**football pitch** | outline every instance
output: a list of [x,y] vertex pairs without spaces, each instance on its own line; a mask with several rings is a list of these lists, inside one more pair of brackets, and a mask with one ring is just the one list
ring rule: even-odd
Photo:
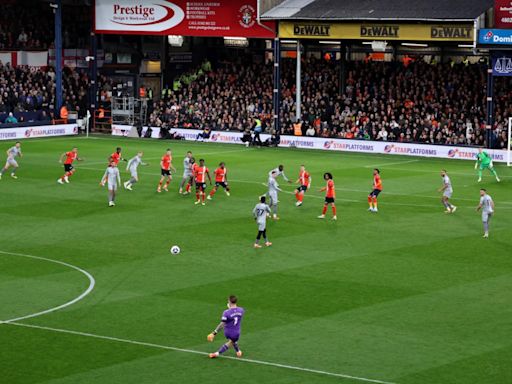
[[[496,166],[501,183],[485,172],[483,182],[478,185],[474,162],[285,149],[253,148],[231,145],[100,137],[89,138],[75,137],[23,141],[17,181],[6,174],[1,181],[0,300],[0,383],[92,384],[97,383],[295,383],[499,384],[512,383],[512,193],[512,168]],[[302,163],[312,175],[312,189],[306,193],[303,206],[295,207],[294,185],[280,179],[279,221],[268,221],[267,232],[273,247],[252,249],[257,229],[251,211],[265,188],[268,171],[284,163],[286,175],[295,182]],[[212,173],[220,161],[225,161],[232,190],[230,198],[220,190],[206,206],[194,205],[195,196],[177,194],[185,151],[192,150],[196,159],[203,158]],[[107,190],[98,186],[109,157],[119,144],[128,160],[141,149],[149,166],[139,168],[140,181],[131,191],[119,190],[115,208],[107,206]],[[218,323],[229,294],[236,294],[245,310],[240,346],[245,356],[238,360],[230,349],[221,359],[209,360],[206,353],[216,351],[224,341],[221,333],[212,344],[205,339]],[[316,219],[323,207],[323,172],[332,172],[336,184],[338,221]],[[174,166],[179,168],[169,192],[155,193],[160,174],[159,160],[168,146],[173,150]],[[475,211],[481,186],[486,188],[496,203],[496,212],[490,223],[490,239],[484,239],[480,214]],[[55,181],[64,173],[58,157],[76,145],[85,161],[78,163],[70,184],[60,185]],[[437,190],[442,184],[440,169],[447,168],[454,190],[452,201],[459,209],[453,214],[445,214]],[[380,167],[384,190],[379,199],[379,213],[367,212],[367,196],[372,188],[372,168]],[[5,152],[14,143],[1,141],[2,166]],[[173,256],[168,249],[179,244],[182,253]],[[120,167],[123,182],[129,177],[121,162]]]

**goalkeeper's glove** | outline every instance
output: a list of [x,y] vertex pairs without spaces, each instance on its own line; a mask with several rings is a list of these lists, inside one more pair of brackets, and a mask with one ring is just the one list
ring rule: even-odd
[[207,336],[207,340],[210,342],[213,342],[215,337],[215,333],[211,333]]

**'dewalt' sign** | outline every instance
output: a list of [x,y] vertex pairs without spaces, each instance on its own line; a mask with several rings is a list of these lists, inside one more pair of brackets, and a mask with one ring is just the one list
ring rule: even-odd
[[364,38],[369,37],[374,37],[399,38],[400,26],[396,25],[361,25],[360,30],[360,37]]
[[431,26],[431,35],[432,39],[454,38],[455,39],[472,39],[473,27],[469,26],[468,27],[454,26]]
[[295,36],[307,36],[312,37],[310,36],[323,37],[330,37],[330,32],[331,26],[327,24],[294,24],[293,28],[293,32]]
[[325,39],[348,40],[376,40],[429,41],[445,41],[472,42],[473,38],[473,25],[457,23],[451,24],[398,24],[362,23],[324,23],[302,22],[280,22],[279,27],[279,37],[284,38]]

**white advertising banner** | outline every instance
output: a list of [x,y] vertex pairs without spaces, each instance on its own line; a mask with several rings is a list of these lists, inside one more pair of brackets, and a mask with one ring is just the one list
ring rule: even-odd
[[[334,139],[302,136],[298,137],[294,136],[281,136],[280,147],[291,147],[307,149],[315,149],[331,151],[367,153],[414,156],[437,158],[447,158],[469,160],[474,160],[479,148],[471,147],[444,146],[408,143],[397,143],[377,141],[369,141],[342,139]],[[216,131],[212,131],[208,142],[238,144],[243,144],[241,141],[242,133],[238,132]],[[201,130],[173,128],[170,133],[176,133],[182,136],[187,140],[192,141],[196,140]],[[506,150],[487,150],[495,162],[506,162]],[[112,135],[123,136],[127,136],[132,127],[128,126],[113,126],[112,131]],[[152,128],[152,138],[160,138],[160,128]],[[260,138],[264,141],[269,138],[269,134],[262,134]],[[147,126],[143,131],[147,131]]]
[[14,140],[35,138],[48,137],[72,135],[78,135],[78,124],[65,124],[63,125],[51,125],[27,127],[0,128],[0,140]]
[[0,61],[5,64],[9,63],[12,67],[25,66],[32,68],[40,68],[48,66],[48,51],[10,51],[8,52],[0,52]]

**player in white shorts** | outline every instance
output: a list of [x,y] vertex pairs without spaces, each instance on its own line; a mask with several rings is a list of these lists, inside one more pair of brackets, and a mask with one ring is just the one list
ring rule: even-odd
[[259,248],[263,247],[258,243],[263,235],[266,247],[273,245],[268,240],[266,232],[266,223],[267,215],[269,215],[271,211],[269,206],[266,203],[266,197],[261,195],[260,199],[260,203],[257,204],[253,210],[253,215],[256,221],[258,228],[258,232],[256,240],[254,244],[254,248]]
[[17,179],[16,172],[19,166],[16,160],[16,157],[22,157],[23,155],[21,151],[21,143],[16,141],[15,145],[7,150],[7,159],[5,165],[1,170],[0,173],[0,180],[5,172],[11,167],[12,167],[11,173],[11,177],[15,179]]
[[486,189],[480,189],[480,201],[478,206],[476,210],[478,211],[482,210],[482,219],[484,231],[483,238],[489,238],[489,222],[494,213],[495,206],[493,201],[490,195],[488,195]]
[[117,188],[121,185],[120,173],[116,165],[114,160],[111,160],[109,166],[106,170],[104,175],[100,183],[102,187],[107,183],[108,185],[109,207],[115,206],[115,200]]
[[269,177],[268,182],[268,186],[269,204],[271,208],[272,212],[272,218],[275,220],[280,220],[277,214],[278,208],[278,191],[283,191],[279,187],[279,185],[276,180],[278,175],[276,171],[272,170]]
[[139,165],[145,166],[149,164],[143,162],[142,160],[143,152],[141,151],[136,154],[137,155],[128,161],[126,170],[129,171],[131,176],[130,179],[123,184],[125,189],[132,190],[132,186],[139,181],[138,174],[138,169]]
[[453,190],[449,176],[447,175],[447,171],[443,169],[441,172],[441,176],[443,180],[443,185],[442,187],[438,189],[438,191],[443,193],[442,200],[442,202],[445,207],[446,208],[445,213],[453,213],[456,211],[457,207],[453,205],[449,202],[449,200],[452,196],[453,192]]
[[[193,168],[194,162],[191,151],[188,151],[184,159],[183,164],[183,176],[182,180],[180,184],[179,191],[180,194],[186,194],[190,193],[191,188],[193,181]],[[183,192],[183,188],[185,185],[185,183],[187,183],[185,192]]]

